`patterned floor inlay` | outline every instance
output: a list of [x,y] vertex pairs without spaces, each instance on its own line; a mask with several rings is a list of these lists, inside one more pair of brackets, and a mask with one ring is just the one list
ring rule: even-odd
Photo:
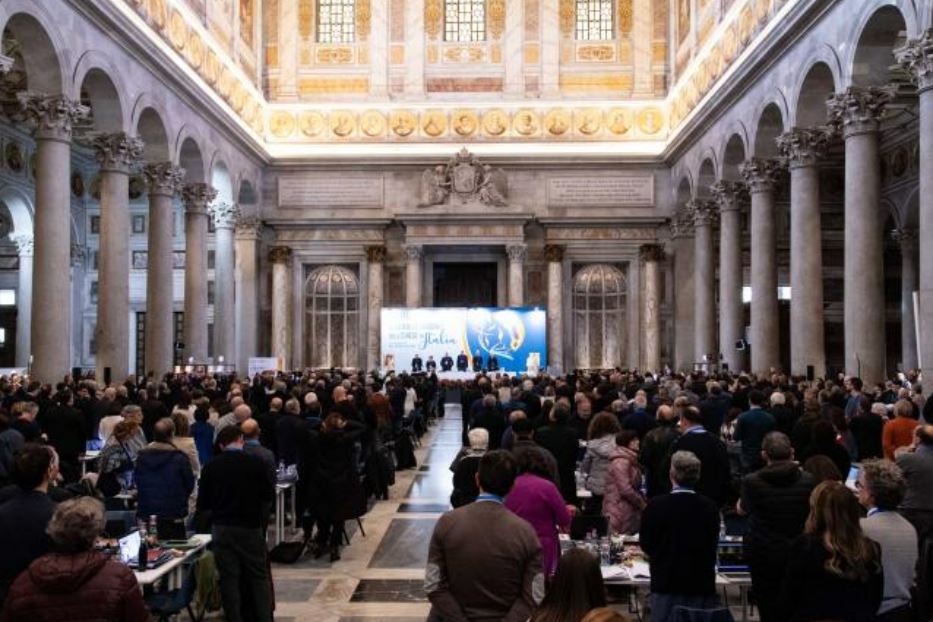
[[427,602],[423,587],[423,580],[395,580],[373,579],[362,579],[356,589],[349,602]]

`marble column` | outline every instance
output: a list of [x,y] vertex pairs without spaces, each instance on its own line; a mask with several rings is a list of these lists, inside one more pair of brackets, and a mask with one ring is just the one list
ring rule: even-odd
[[70,371],[71,357],[71,323],[70,261],[71,237],[70,144],[73,124],[88,118],[89,108],[62,96],[49,96],[33,93],[19,93],[18,98],[27,118],[36,123],[35,207],[33,291],[42,292],[42,304],[33,308],[30,331],[33,362],[31,370],[33,379],[54,384],[61,381]]
[[694,344],[694,360],[701,363],[705,357],[714,362],[718,361],[716,339],[715,284],[715,255],[713,239],[713,229],[718,213],[717,205],[712,201],[701,199],[693,199],[686,204],[693,222],[695,251],[694,260],[695,311]]
[[508,258],[508,307],[521,307],[524,303],[524,266],[527,255],[527,246],[523,244],[511,245],[506,247]]
[[215,262],[214,343],[214,362],[232,366],[236,361],[235,343],[235,284],[234,231],[239,214],[238,206],[230,203],[221,202],[211,205],[210,211],[215,227]]
[[257,216],[241,216],[236,223],[235,238],[236,242],[235,261],[235,290],[237,294],[236,311],[236,353],[235,362],[237,371],[241,374],[247,373],[249,357],[259,357],[259,262],[258,249],[263,227],[262,222]]
[[[908,41],[906,45],[894,52],[898,62],[911,73],[918,88],[919,104],[919,172],[919,238],[933,241],[933,30],[928,30],[918,39]],[[924,375],[928,378],[933,377],[933,312],[933,245],[926,243],[919,246],[919,313],[920,341],[917,364],[923,367]]]
[[383,306],[384,292],[384,265],[386,257],[386,248],[382,246],[371,246],[366,248],[368,264],[368,276],[369,284],[367,301],[368,305],[367,346],[367,370],[379,369],[381,365],[380,355],[381,333],[381,311]]
[[[88,270],[87,262],[88,252],[86,247],[72,241],[70,256],[70,269],[69,274],[70,282],[71,319],[73,327],[81,327],[83,320],[84,300],[88,294],[86,286],[86,277]],[[71,350],[71,359],[78,365],[82,357],[85,336],[79,328],[72,332],[72,340],[69,345]]]
[[660,319],[661,289],[661,263],[664,259],[664,251],[663,246],[656,244],[642,245],[639,250],[644,272],[644,287],[642,291],[642,313],[643,357],[642,369],[649,371],[656,371],[661,369],[661,323]]
[[130,221],[128,201],[129,175],[143,153],[143,142],[137,138],[120,132],[112,134],[102,134],[94,137],[93,144],[101,173],[100,198],[99,277],[96,336],[97,340],[96,375],[98,383],[103,382],[109,368],[111,384],[122,383],[129,374],[129,251]]
[[819,170],[819,162],[825,155],[831,136],[826,128],[796,128],[778,137],[777,142],[790,167],[791,201],[790,244],[790,278],[791,290],[790,313],[790,372],[795,375],[806,375],[808,366],[813,366],[815,377],[824,377],[826,372],[824,333],[824,319]]
[[192,358],[197,363],[207,363],[207,310],[208,306],[207,291],[207,250],[208,216],[207,207],[215,199],[217,191],[206,183],[190,183],[183,187],[182,194],[185,210],[185,273],[183,326],[186,362]]
[[423,247],[419,245],[406,245],[405,250],[407,263],[406,264],[406,306],[410,308],[416,308],[422,306],[422,273]]
[[751,198],[750,236],[751,240],[751,287],[752,291],[749,340],[751,352],[750,370],[758,375],[767,374],[780,366],[779,325],[777,287],[777,266],[774,203],[774,193],[781,171],[780,163],[776,160],[753,158],[742,163],[740,170],[746,180]]
[[174,197],[181,190],[185,171],[169,162],[148,164],[144,169],[149,189],[148,256],[146,290],[145,361],[145,372],[154,372],[158,378],[172,370],[174,361],[174,296],[173,292],[174,216]]
[[744,310],[742,301],[743,269],[741,218],[742,207],[748,199],[744,184],[732,181],[719,181],[712,185],[710,189],[720,210],[719,277],[719,349],[725,363],[732,372],[744,371],[747,365],[744,351],[735,348],[737,342],[745,338]]
[[918,342],[916,332],[916,320],[914,312],[914,292],[918,291],[919,281],[918,232],[914,229],[903,228],[893,231],[893,237],[899,245],[901,253],[901,330],[902,347],[901,362],[904,371],[918,369]]
[[269,259],[272,264],[272,275],[273,279],[272,288],[272,355],[280,359],[284,369],[291,369],[289,321],[290,291],[288,270],[292,249],[284,246],[271,247],[269,254]]
[[695,248],[693,222],[685,206],[680,206],[670,222],[673,287],[675,292],[673,315],[674,337],[674,352],[672,367],[679,371],[688,371],[693,369],[695,358],[695,273],[694,264]]
[[554,369],[558,373],[562,373],[563,367],[563,330],[562,315],[564,296],[562,281],[564,247],[559,245],[545,245],[544,254],[548,266],[547,289],[547,338],[548,346],[547,367]]
[[844,305],[845,369],[847,374],[859,376],[868,385],[884,381],[886,376],[884,278],[882,214],[880,207],[881,175],[879,149],[879,125],[885,108],[892,96],[891,89],[875,87],[865,88],[852,87],[830,98],[827,105],[832,121],[841,127],[845,141],[845,164]]
[[32,234],[24,233],[12,233],[9,238],[17,245],[19,260],[18,283],[16,299],[17,314],[15,352],[15,366],[25,368],[29,366],[31,329],[33,266],[34,242]]

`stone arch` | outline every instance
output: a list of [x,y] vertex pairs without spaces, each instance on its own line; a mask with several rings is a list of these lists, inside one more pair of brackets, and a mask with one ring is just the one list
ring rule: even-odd
[[689,172],[685,172],[681,178],[675,190],[675,205],[678,209],[693,197],[693,185],[690,177]]
[[188,182],[207,182],[208,180],[205,174],[205,169],[203,153],[198,142],[194,137],[189,135],[179,142],[177,155],[175,161],[186,170],[185,180]]
[[78,89],[80,101],[91,108],[91,120],[95,131],[111,133],[125,131],[123,107],[117,86],[106,71],[98,67],[92,67],[85,73]]
[[[97,50],[89,50],[80,56],[72,73],[72,81],[75,86],[75,91],[70,95],[75,99],[83,99],[85,89],[90,89],[99,80],[98,76],[102,74],[114,89],[114,98],[112,102],[108,102],[106,106],[119,105],[118,115],[115,111],[107,110],[107,115],[119,116],[121,123],[120,131],[128,131],[131,126],[129,122],[130,114],[128,98],[124,96],[130,92],[121,73],[106,54]],[[92,100],[92,106],[101,104]],[[92,114],[96,116],[97,111],[93,109]]]
[[241,179],[238,185],[237,196],[237,204],[241,206],[254,206],[258,204],[258,196],[254,184],[248,179]]
[[896,210],[897,215],[896,220],[898,228],[904,228],[917,229],[919,226],[919,184],[909,193]]
[[820,59],[811,64],[808,70],[804,73],[795,91],[796,97],[792,110],[793,126],[805,128],[809,128],[819,125],[825,125],[827,118],[826,100],[831,95],[837,92],[838,76],[831,65]]
[[775,140],[785,130],[784,121],[786,117],[785,112],[777,102],[773,101],[764,106],[757,118],[754,142],[753,156],[769,158],[778,156],[778,150]]
[[135,133],[144,141],[144,160],[148,163],[156,163],[170,161],[170,156],[168,140],[168,134],[164,125],[163,118],[155,108],[147,107],[140,114],[135,123]]
[[55,44],[66,40],[55,26],[55,20],[49,17],[46,8],[39,3],[22,0],[11,0],[0,5],[0,23],[2,27],[4,53],[11,44],[7,36],[14,38],[19,46],[16,54],[22,61],[21,70],[25,73],[26,81],[25,88],[32,91],[50,94],[63,94],[70,91],[66,69],[69,65],[65,51]]
[[733,133],[728,138],[723,149],[722,164],[720,167],[720,179],[728,181],[741,181],[740,165],[746,160],[748,151],[746,146],[746,142],[741,133]]
[[893,53],[903,31],[915,32],[915,28],[911,28],[908,20],[915,15],[912,9],[905,11],[900,8],[897,3],[889,0],[866,11],[847,41],[850,42],[850,55],[846,62],[847,72],[847,84],[857,86],[876,86],[888,83],[890,78],[889,67],[896,63]]
[[31,198],[21,190],[13,186],[5,186],[0,189],[0,199],[9,210],[13,225],[13,233],[33,235],[34,208]]
[[697,198],[710,198],[710,187],[717,181],[717,173],[715,167],[715,159],[711,151],[701,163],[697,176],[696,193]]
[[233,179],[229,170],[226,164],[222,159],[216,158],[212,164],[210,182],[213,187],[217,192],[215,202],[220,203],[233,203],[234,199],[234,194]]

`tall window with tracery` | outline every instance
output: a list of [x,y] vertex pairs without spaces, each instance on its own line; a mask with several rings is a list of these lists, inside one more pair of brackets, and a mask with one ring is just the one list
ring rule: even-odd
[[477,42],[486,40],[486,13],[485,0],[445,0],[445,41],[456,42]]
[[355,0],[318,0],[317,43],[353,43],[355,39]]
[[613,5],[613,0],[576,0],[576,39],[593,41],[598,40],[610,40],[614,38]]

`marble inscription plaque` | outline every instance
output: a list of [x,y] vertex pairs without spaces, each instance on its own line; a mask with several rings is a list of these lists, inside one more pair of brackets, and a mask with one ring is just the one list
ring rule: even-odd
[[280,175],[278,179],[278,203],[279,207],[320,208],[344,207],[351,208],[381,208],[384,203],[384,180],[381,174],[332,172],[332,173]]
[[654,205],[654,179],[652,174],[636,175],[608,175],[581,177],[554,177],[549,179],[547,201],[549,207],[649,207]]

